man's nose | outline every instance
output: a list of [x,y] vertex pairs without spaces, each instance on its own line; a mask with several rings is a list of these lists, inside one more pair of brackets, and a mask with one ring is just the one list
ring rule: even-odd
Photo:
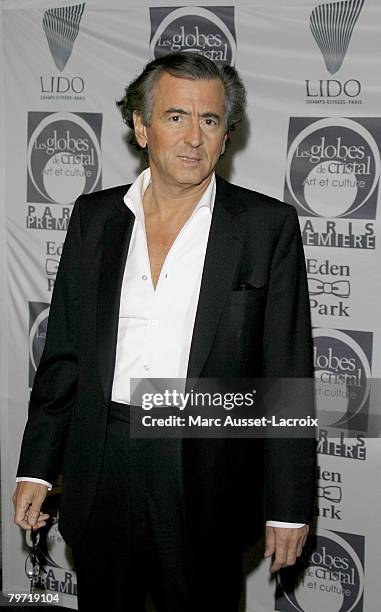
[[191,145],[192,147],[196,147],[200,146],[203,142],[203,135],[201,127],[199,121],[195,120],[196,121],[191,121],[188,129],[185,135],[184,139],[186,143]]

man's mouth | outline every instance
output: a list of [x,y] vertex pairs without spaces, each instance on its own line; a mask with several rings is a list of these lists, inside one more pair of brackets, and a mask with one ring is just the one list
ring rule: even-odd
[[186,162],[193,163],[195,163],[201,161],[201,158],[189,156],[181,155],[177,156],[182,160]]

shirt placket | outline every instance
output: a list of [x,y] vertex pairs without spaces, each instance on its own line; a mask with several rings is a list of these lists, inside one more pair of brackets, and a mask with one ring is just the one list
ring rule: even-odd
[[143,218],[142,226],[144,233],[144,247],[145,269],[148,271],[143,274],[149,275],[150,285],[152,289],[151,298],[151,305],[149,311],[149,316],[147,322],[141,359],[142,373],[142,377],[155,377],[155,356],[152,351],[155,346],[160,347],[162,342],[165,342],[164,331],[160,326],[162,310],[168,307],[168,297],[170,293],[164,282],[167,278],[173,264],[173,260],[185,237],[194,216],[199,209],[196,209],[181,229],[170,249],[165,260],[155,290],[153,287],[151,276],[147,242],[144,222]]

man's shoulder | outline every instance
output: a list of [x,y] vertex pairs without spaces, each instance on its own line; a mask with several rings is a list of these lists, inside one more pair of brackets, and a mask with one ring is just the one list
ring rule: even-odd
[[78,199],[81,205],[93,205],[101,207],[104,206],[108,206],[113,203],[121,201],[129,188],[131,184],[123,184],[104,189],[80,195]]
[[111,212],[115,212],[117,207],[121,211],[127,210],[125,205],[123,199],[130,185],[124,184],[115,186],[105,189],[80,195],[77,199],[75,205],[78,207],[81,220],[85,224],[89,223],[93,226],[98,222],[103,224]]
[[276,217],[280,219],[284,219],[284,217],[289,215],[294,216],[296,211],[294,207],[269,195],[241,186],[237,185],[219,176],[217,178],[217,184],[224,193],[225,197],[231,198],[233,207],[240,206],[247,210],[248,214],[251,215],[271,218]]

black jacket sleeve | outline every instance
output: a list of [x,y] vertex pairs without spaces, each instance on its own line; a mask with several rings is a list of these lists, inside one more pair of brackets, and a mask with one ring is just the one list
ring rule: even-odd
[[[309,299],[304,254],[297,213],[293,207],[289,205],[272,258],[265,315],[263,343],[263,376],[278,379],[309,379],[311,384],[313,377],[312,341]],[[269,434],[264,443],[265,519],[272,520],[309,523],[312,519],[315,484],[316,443],[314,438],[293,437],[290,430],[290,438],[274,438]],[[306,388],[309,395],[304,406],[298,406],[298,414],[314,416],[313,385],[300,384],[300,395],[305,397]],[[299,391],[296,385],[296,398]]]
[[80,211],[80,197],[73,208],[52,295],[45,344],[39,365],[37,369],[30,398],[27,421],[23,437],[17,475],[40,478],[54,483],[60,473],[66,438],[76,399],[77,371],[78,308],[80,283],[81,232]]

